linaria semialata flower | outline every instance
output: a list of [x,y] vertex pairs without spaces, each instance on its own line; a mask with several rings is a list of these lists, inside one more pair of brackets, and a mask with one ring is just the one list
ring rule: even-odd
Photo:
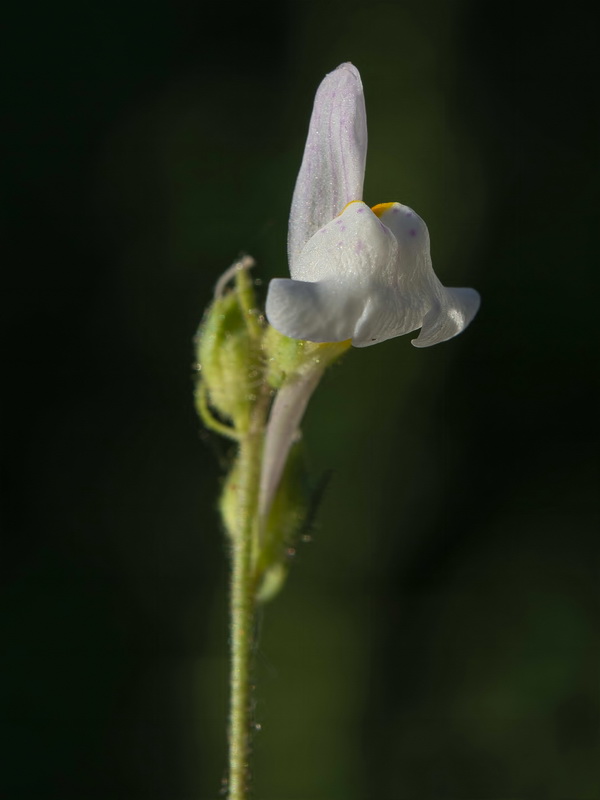
[[270,282],[265,312],[271,325],[288,337],[316,342],[336,342],[351,340],[354,347],[364,347],[421,329],[413,344],[424,348],[451,338],[462,331],[474,317],[481,301],[477,292],[469,288],[445,288],[433,272],[427,225],[412,209],[399,203],[385,203],[369,208],[362,200],[367,144],[366,112],[360,75],[354,66],[346,62],[325,77],[317,91],[302,164],[296,183],[289,222],[288,253],[291,279],[277,278]]

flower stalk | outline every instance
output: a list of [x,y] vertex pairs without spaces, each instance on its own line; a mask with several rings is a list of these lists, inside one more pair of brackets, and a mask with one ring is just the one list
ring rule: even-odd
[[291,340],[265,325],[264,319],[257,311],[253,284],[248,270],[255,262],[246,256],[225,272],[216,287],[213,303],[208,310],[196,340],[201,378],[195,392],[197,410],[206,428],[235,442],[236,450],[220,501],[221,517],[230,542],[231,568],[230,601],[230,637],[231,659],[230,682],[228,800],[247,800],[250,784],[249,760],[252,730],[252,658],[255,642],[255,624],[257,605],[273,597],[286,579],[288,548],[303,525],[308,505],[297,485],[303,485],[302,461],[290,454],[299,436],[299,425],[311,395],[327,365],[345,351],[350,344],[318,345]]
[[252,654],[254,645],[256,606],[256,576],[253,561],[253,552],[258,533],[258,523],[257,509],[264,420],[258,412],[246,436],[240,443],[238,466],[238,527],[232,543],[231,554],[232,563],[230,597],[230,627],[231,645],[229,744],[229,800],[245,800],[249,787],[250,776],[249,767],[252,698],[251,693]]

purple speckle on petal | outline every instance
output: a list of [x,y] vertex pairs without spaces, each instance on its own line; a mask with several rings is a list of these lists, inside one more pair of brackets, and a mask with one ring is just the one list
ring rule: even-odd
[[360,214],[364,212],[364,207],[360,206],[355,213]]
[[341,219],[337,219],[336,221],[336,225],[340,225],[342,224],[342,220]]
[[320,228],[320,233],[324,234],[328,233],[327,232],[326,228],[322,228],[321,230]]
[[379,222],[380,228],[385,231],[387,231],[387,229],[385,225],[381,222]]
[[398,214],[400,211],[399,207],[398,206],[394,206],[392,210],[393,215],[394,214]]
[[364,247],[364,241],[360,240],[356,242],[354,249],[356,254],[360,254],[363,251]]
[[411,237],[417,236],[416,235],[416,230],[411,228],[409,232]]

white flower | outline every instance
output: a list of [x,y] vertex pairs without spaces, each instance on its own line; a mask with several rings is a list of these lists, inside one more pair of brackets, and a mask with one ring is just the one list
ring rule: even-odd
[[270,282],[265,312],[271,325],[286,336],[316,342],[337,342],[351,339],[354,346],[365,347],[421,328],[420,335],[411,343],[420,348],[444,341],[461,332],[475,316],[480,304],[478,292],[468,288],[445,288],[432,269],[427,225],[415,212],[400,203],[386,203],[369,208],[362,200],[367,144],[366,112],[360,75],[352,64],[346,62],[325,77],[317,91],[304,154],[294,193],[289,223],[288,250],[291,279],[275,279]]

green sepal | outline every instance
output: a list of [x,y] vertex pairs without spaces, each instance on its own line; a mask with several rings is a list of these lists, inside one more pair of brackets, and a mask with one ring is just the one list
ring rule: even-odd
[[325,368],[340,357],[352,345],[350,340],[332,343],[316,343],[303,340],[293,339],[282,334],[269,325],[264,335],[262,345],[265,358],[267,381],[272,388],[279,389],[287,379],[306,372],[315,368]]

